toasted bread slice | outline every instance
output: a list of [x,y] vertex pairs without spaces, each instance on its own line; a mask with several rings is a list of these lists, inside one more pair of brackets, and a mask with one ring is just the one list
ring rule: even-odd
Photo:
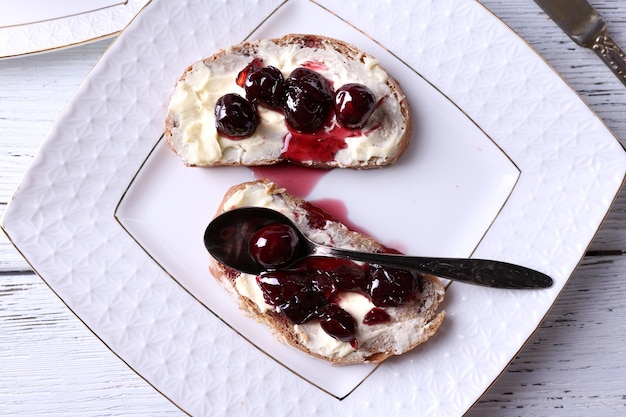
[[[438,329],[444,318],[444,312],[438,312],[438,308],[444,297],[445,289],[437,277],[426,275],[421,275],[420,290],[416,296],[396,307],[382,307],[391,319],[387,322],[370,325],[362,324],[363,316],[373,305],[364,295],[352,292],[341,293],[339,305],[353,316],[357,323],[356,339],[359,345],[356,351],[350,343],[336,340],[323,331],[317,318],[297,326],[279,309],[266,302],[255,276],[237,272],[211,258],[209,269],[222,286],[238,299],[241,309],[269,327],[278,339],[310,355],[341,365],[360,363],[378,363],[393,355],[398,355],[411,350],[431,337]],[[351,230],[309,203],[288,193],[269,180],[259,180],[234,186],[227,192],[216,214],[239,207],[254,206],[267,207],[280,211],[296,223],[306,236],[317,242],[365,252],[380,252],[388,249],[370,237]]]
[[[382,68],[374,57],[342,41],[322,36],[290,34],[281,38],[244,42],[222,50],[213,55],[189,66],[176,85],[168,106],[165,134],[168,143],[187,166],[203,166],[243,165],[250,166],[275,164],[285,160],[302,165],[320,168],[350,168],[359,169],[380,167],[394,163],[408,146],[411,132],[411,121],[409,105],[397,82]],[[346,83],[357,83],[365,85],[373,92],[377,102],[374,112],[360,129],[339,129],[328,124],[324,132],[316,132],[315,138],[303,138],[311,143],[311,152],[299,152],[298,157],[288,156],[289,140],[285,140],[290,132],[282,112],[259,106],[255,110],[260,124],[250,136],[235,139],[220,135],[217,130],[214,111],[217,99],[228,93],[236,93],[245,97],[245,90],[236,83],[238,73],[254,60],[279,69],[286,78],[294,68],[305,67],[314,70],[327,79],[335,90]],[[319,143],[324,134],[333,145]],[[346,141],[337,145],[336,140]],[[320,147],[326,150],[320,154]]]

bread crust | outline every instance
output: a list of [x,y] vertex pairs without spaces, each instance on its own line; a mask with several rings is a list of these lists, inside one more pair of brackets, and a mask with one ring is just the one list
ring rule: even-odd
[[[256,303],[239,292],[236,285],[236,280],[241,274],[210,257],[209,269],[220,285],[238,300],[240,308],[248,315],[267,325],[275,336],[281,341],[312,356],[328,361],[335,365],[344,365],[362,363],[379,363],[392,356],[408,352],[434,335],[444,319],[445,312],[438,309],[445,295],[445,289],[437,277],[429,275],[423,275],[422,291],[417,298],[408,301],[397,307],[386,307],[387,310],[393,309],[394,325],[376,337],[359,346],[357,350],[343,356],[326,356],[319,352],[312,351],[304,345],[293,324],[285,315],[278,311],[261,311]],[[244,192],[256,188],[261,188],[282,206],[281,210],[302,210],[307,201],[291,195],[271,181],[266,179],[248,182],[231,187],[224,197],[216,213],[218,215],[233,208],[225,205],[235,193]],[[339,241],[349,241],[357,250],[367,252],[380,252],[386,250],[384,246],[369,236],[350,230],[339,221],[329,221],[324,228],[331,228]],[[398,335],[396,331],[410,334],[413,339],[409,345],[397,346]],[[299,212],[296,221],[300,227],[307,219]]]
[[[350,44],[340,40],[319,35],[299,34],[289,34],[282,37],[265,40],[249,41],[223,49],[199,62],[209,68],[219,67],[226,60],[236,56],[245,57],[250,61],[259,55],[260,42],[270,42],[285,48],[290,47],[307,48],[312,51],[330,48],[343,56],[346,61],[358,62],[364,65],[368,62],[376,61],[373,57]],[[386,77],[386,84],[389,92],[386,97],[376,97],[383,101],[392,100],[398,103],[398,115],[381,118],[383,125],[387,123],[400,126],[397,136],[394,140],[398,142],[391,151],[384,155],[373,156],[366,160],[355,159],[340,161],[336,159],[329,161],[318,161],[314,160],[295,163],[321,169],[336,168],[365,169],[382,167],[395,163],[409,145],[412,128],[411,113],[408,102],[397,81],[383,69]],[[262,154],[249,159],[232,160],[226,157],[210,162],[197,163],[189,160],[185,155],[183,134],[177,128],[179,124],[179,115],[169,109],[165,122],[165,137],[171,149],[189,166],[222,166],[243,165],[252,166],[276,164],[285,161],[280,153]],[[176,89],[191,75],[198,63],[187,68],[178,81]],[[255,132],[251,137],[241,141],[256,138],[260,135]],[[398,120],[384,120],[393,118]]]

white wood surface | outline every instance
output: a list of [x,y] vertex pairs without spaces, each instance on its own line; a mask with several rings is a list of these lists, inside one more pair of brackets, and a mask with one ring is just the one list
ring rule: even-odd
[[[584,259],[542,325],[509,367],[468,414],[468,416],[626,416],[626,300],[626,196],[621,193]],[[63,304],[30,268],[4,236],[0,233],[0,415],[25,416],[52,415],[81,416],[176,416],[184,414],[158,393],[105,347]],[[0,61],[0,211],[4,209],[26,168],[62,109],[111,41],[106,40],[51,53]],[[484,4],[526,40],[560,73],[603,120],[621,142],[626,144],[626,89],[591,51],[577,47],[551,22],[531,0],[482,0]],[[614,38],[626,47],[626,3],[622,0],[591,0],[604,17]]]

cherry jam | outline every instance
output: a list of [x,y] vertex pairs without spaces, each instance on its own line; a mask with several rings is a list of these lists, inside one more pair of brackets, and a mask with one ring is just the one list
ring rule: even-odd
[[341,341],[350,343],[354,350],[358,349],[358,343],[355,336],[357,324],[354,318],[349,313],[342,309],[336,304],[331,303],[324,306],[320,311],[318,315],[321,328],[328,334]]
[[376,108],[376,100],[372,91],[364,85],[355,83],[350,83],[340,87],[335,94],[334,109],[338,120],[345,126],[349,128],[361,128]]
[[251,135],[255,130],[258,124],[256,112],[250,103],[244,98],[237,94],[231,93],[223,96],[218,99],[216,103],[215,110],[216,130],[223,135],[235,139],[240,139]]
[[294,257],[297,251],[299,240],[296,231],[288,225],[276,223],[278,224],[271,224],[262,228],[255,233],[251,239],[249,250],[252,257],[257,263],[265,268],[275,269],[288,264]]
[[313,161],[326,162],[333,161],[338,151],[344,149],[348,146],[346,139],[352,137],[356,137],[368,134],[379,127],[379,124],[374,125],[371,129],[367,130],[357,129],[350,129],[336,123],[336,120],[331,120],[329,125],[311,133],[300,132],[292,129],[286,134],[281,154],[287,161],[300,164]]
[[279,109],[283,106],[285,99],[285,88],[286,84],[281,71],[278,68],[271,66],[254,68],[247,73],[244,85],[246,96],[252,103],[257,103],[273,109]]
[[369,311],[365,314],[363,321],[364,324],[371,325],[389,322],[391,319],[387,312],[383,309],[378,307],[374,307]]
[[367,86],[356,83],[350,83],[340,87],[334,92],[332,84],[317,71],[328,69],[323,62],[307,62],[295,69],[285,79],[280,69],[270,66],[264,66],[262,59],[255,58],[238,73],[234,82],[245,90],[245,98],[228,94],[218,99],[215,110],[217,131],[221,134],[234,139],[247,137],[255,131],[258,124],[256,113],[256,106],[263,106],[283,114],[288,131],[285,137],[281,156],[287,161],[298,164],[333,161],[337,152],[347,147],[346,138],[369,134],[377,125],[367,131],[361,130],[382,99],[377,103],[374,95]]
[[292,129],[301,132],[311,133],[316,131],[322,127],[330,118],[332,114],[332,105],[333,95],[331,87],[328,81],[318,73],[310,69],[304,67],[300,67],[293,70],[286,81],[286,92],[285,103],[283,107],[286,123]]
[[325,257],[311,257],[297,264],[290,270],[263,271],[257,278],[257,283],[262,291],[264,299],[267,303],[278,308],[295,324],[301,324],[315,318],[319,319],[324,331],[339,340],[356,343],[356,324],[353,317],[339,306],[336,301],[340,292],[350,291],[359,293],[368,298],[376,307],[366,314],[363,323],[367,325],[379,324],[390,320],[388,314],[380,307],[397,306],[408,300],[415,298],[416,294],[421,291],[421,275],[416,272],[372,264],[360,265],[348,260]]

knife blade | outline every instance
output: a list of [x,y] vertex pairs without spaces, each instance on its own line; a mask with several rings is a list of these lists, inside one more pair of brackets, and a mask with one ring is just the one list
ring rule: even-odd
[[562,30],[575,42],[579,45],[593,50],[614,73],[625,86],[626,84],[626,55],[609,34],[605,23],[601,16],[587,0],[534,0]]

